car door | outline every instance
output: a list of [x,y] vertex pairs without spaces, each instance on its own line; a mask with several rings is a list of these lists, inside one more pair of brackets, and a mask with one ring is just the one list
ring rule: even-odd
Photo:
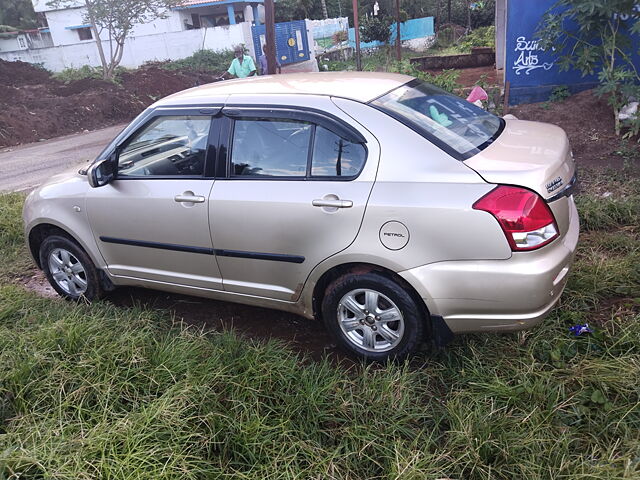
[[162,282],[211,289],[222,289],[221,275],[214,255],[208,220],[209,195],[215,180],[205,173],[209,157],[215,157],[215,144],[218,138],[217,120],[205,110],[170,109],[158,111],[116,148],[118,166],[115,180],[103,187],[91,189],[86,199],[86,206],[92,229],[101,253],[112,275],[140,279],[150,282]]
[[262,109],[225,108],[226,122],[222,128],[220,153],[219,170],[209,206],[213,240],[226,291],[290,301],[296,300],[311,270],[323,260],[348,247],[354,240],[359,230],[375,176],[379,154],[377,143],[367,132],[368,139],[358,130],[334,117],[296,109]]

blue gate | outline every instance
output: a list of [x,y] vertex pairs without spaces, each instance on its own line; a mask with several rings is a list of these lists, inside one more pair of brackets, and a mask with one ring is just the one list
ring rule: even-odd
[[[279,23],[275,23],[276,51],[276,56],[281,65],[304,61],[310,59],[310,53],[305,20],[295,21]],[[266,34],[266,30],[265,25],[252,26],[252,34],[256,57],[257,59],[262,53],[262,45],[265,44]]]

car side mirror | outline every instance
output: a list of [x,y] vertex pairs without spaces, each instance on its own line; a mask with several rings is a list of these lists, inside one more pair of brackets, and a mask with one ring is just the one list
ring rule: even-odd
[[115,155],[113,155],[108,158],[95,163],[88,168],[87,172],[88,182],[92,188],[95,188],[103,186],[111,182],[115,177]]

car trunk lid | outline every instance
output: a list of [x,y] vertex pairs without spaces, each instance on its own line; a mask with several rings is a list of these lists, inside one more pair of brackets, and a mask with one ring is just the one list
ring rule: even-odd
[[536,192],[547,201],[553,212],[562,234],[567,231],[569,220],[568,196],[572,193],[576,181],[575,166],[566,133],[559,127],[549,124],[511,119],[507,119],[504,131],[491,145],[476,155],[464,161],[466,165],[475,171],[487,182],[499,184],[521,186]]
[[567,136],[561,128],[550,124],[509,119],[501,135],[488,148],[463,162],[490,183],[517,185],[531,189],[547,200],[555,196],[571,183],[575,172],[575,168]]

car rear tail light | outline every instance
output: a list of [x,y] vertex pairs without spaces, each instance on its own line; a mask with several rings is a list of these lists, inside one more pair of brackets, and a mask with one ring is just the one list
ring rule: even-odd
[[485,211],[493,215],[498,221],[504,232],[513,251],[533,250],[548,244],[558,236],[558,229],[553,215],[547,204],[538,194],[523,188],[508,186],[499,186],[474,203],[473,209]]

